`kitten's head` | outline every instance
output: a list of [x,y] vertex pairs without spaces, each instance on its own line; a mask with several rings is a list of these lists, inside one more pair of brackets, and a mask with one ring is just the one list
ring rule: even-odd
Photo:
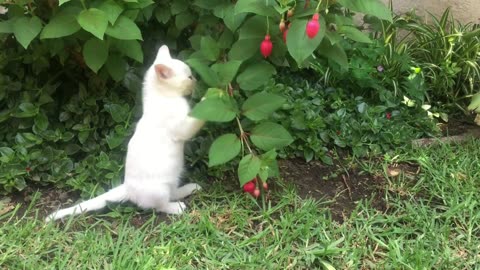
[[152,73],[149,79],[152,80],[152,84],[159,87],[155,87],[164,94],[171,96],[184,96],[189,95],[192,93],[196,83],[195,79],[192,75],[190,68],[183,62],[177,59],[173,59],[170,54],[168,47],[164,45],[159,49],[155,60],[150,71]]

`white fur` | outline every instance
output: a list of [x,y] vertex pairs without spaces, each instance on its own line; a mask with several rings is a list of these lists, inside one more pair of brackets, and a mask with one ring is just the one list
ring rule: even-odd
[[177,201],[200,189],[198,184],[189,184],[179,187],[179,182],[184,164],[184,142],[194,136],[204,124],[205,122],[188,116],[190,108],[184,96],[191,94],[195,85],[190,68],[184,63],[171,57],[167,46],[162,46],[159,50],[155,61],[145,74],[143,90],[143,114],[137,125],[134,135],[129,141],[125,168],[125,178],[123,184],[97,197],[68,208],[60,210],[48,216],[47,221],[59,219],[69,215],[101,209],[106,206],[107,202],[122,202],[128,200],[145,209],[152,209],[171,214],[181,214],[185,208],[185,204]]

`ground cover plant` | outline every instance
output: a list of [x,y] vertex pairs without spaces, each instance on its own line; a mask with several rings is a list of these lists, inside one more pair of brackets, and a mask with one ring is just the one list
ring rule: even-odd
[[[27,204],[18,207],[14,198],[9,202],[4,199],[1,204],[0,265],[9,269],[38,268],[76,268],[81,265],[87,268],[197,269],[202,268],[229,269],[234,268],[289,269],[475,269],[480,264],[479,249],[480,208],[476,195],[479,187],[478,162],[480,144],[479,140],[470,140],[464,145],[441,145],[436,147],[401,150],[371,161],[346,159],[335,166],[324,167],[319,163],[290,162],[281,164],[284,180],[271,189],[272,204],[264,209],[256,207],[254,201],[236,191],[236,185],[230,181],[215,181],[189,202],[192,210],[183,216],[164,221],[165,217],[146,213],[136,213],[134,209],[112,206],[115,211],[102,215],[77,217],[62,224],[43,224],[42,218],[54,205],[47,199],[59,200],[55,190],[43,190],[20,199]],[[319,173],[327,177],[328,181],[317,181]],[[341,191],[329,190],[328,186],[336,186]],[[348,186],[343,184],[346,176]]]

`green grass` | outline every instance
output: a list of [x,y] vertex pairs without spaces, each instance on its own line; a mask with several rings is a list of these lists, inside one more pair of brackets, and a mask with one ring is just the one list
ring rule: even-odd
[[189,213],[165,223],[153,214],[139,229],[130,223],[137,214],[121,207],[108,214],[77,217],[62,224],[45,224],[35,217],[35,203],[42,199],[38,195],[24,217],[17,218],[14,211],[0,216],[0,268],[9,269],[321,269],[328,266],[338,269],[480,269],[480,162],[480,141],[471,141],[461,146],[443,146],[400,153],[396,157],[388,156],[379,164],[367,164],[371,171],[379,173],[396,164],[413,163],[421,165],[419,174],[405,172],[394,178],[387,178],[383,194],[388,209],[383,213],[371,207],[369,200],[361,201],[348,220],[341,224],[332,221],[326,202],[299,199],[292,185],[282,183],[283,189],[274,193],[276,204],[263,211],[241,193],[227,193],[220,182],[213,182],[207,190],[196,195],[190,206]]

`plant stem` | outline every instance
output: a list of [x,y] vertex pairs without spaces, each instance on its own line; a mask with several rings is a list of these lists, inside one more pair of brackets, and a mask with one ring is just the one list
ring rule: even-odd
[[248,142],[246,133],[244,131],[240,122],[239,118],[237,116],[236,119],[240,132],[240,135],[241,141],[245,143],[248,149],[250,154],[253,154],[253,152]]
[[318,4],[317,5],[316,10],[315,8],[316,13],[318,13],[320,8],[320,6],[322,2],[322,0],[320,0]]

